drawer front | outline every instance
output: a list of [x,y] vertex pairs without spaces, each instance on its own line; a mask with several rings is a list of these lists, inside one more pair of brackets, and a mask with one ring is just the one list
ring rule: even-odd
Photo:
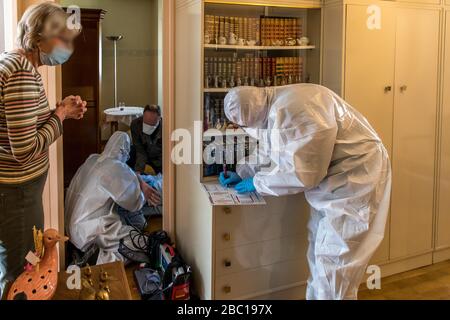
[[216,252],[216,258],[215,271],[216,277],[236,273],[240,273],[249,270],[291,260],[301,259],[305,258],[308,245],[307,235],[301,236],[286,237],[273,240],[265,241],[229,249],[222,250]]
[[253,243],[263,241],[272,240],[284,237],[307,234],[307,225],[310,215],[310,210],[302,194],[294,196],[277,198],[266,198],[267,206],[219,208],[215,208],[215,246],[216,250],[221,250]]
[[242,299],[247,299],[267,293],[272,290],[283,289],[287,286],[305,282],[308,276],[308,270],[306,258],[296,260],[288,261],[243,272],[217,277],[215,281],[215,300]]

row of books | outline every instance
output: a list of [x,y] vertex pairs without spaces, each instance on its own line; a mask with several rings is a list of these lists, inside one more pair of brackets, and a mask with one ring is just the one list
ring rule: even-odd
[[254,18],[205,15],[205,35],[210,39],[210,43],[215,44],[219,44],[221,38],[227,39],[227,44],[229,44],[231,34],[235,35],[237,39],[243,39],[246,41],[254,41],[256,45],[272,46],[283,45],[287,45],[287,39],[295,40],[300,39],[303,35],[303,19],[299,18],[286,18],[268,17]]
[[250,54],[241,58],[233,57],[205,57],[204,70],[205,88],[230,88],[243,85],[260,86],[269,86],[290,84],[302,82],[303,76],[303,57],[255,57]]
[[[205,153],[207,161],[203,168],[203,173],[204,177],[209,177],[218,176],[222,172],[224,167],[222,163],[227,163],[226,166],[228,171],[236,171],[236,164],[244,158],[249,156],[251,151],[253,151],[253,149],[248,142],[234,144],[234,148],[228,145],[225,149],[222,140],[220,144],[215,141],[213,142],[203,142],[203,149]],[[211,143],[213,143],[213,147],[211,147]],[[208,163],[214,163],[212,164],[206,164]]]
[[213,97],[208,94],[205,98],[204,113],[204,131],[211,129],[225,130],[229,123],[226,118],[224,111],[224,98]]
[[300,39],[303,35],[303,20],[296,18],[280,18],[262,17],[261,20],[261,41],[263,46],[286,45],[286,40],[291,39]]
[[227,39],[228,42],[231,32],[238,38],[236,39],[252,40],[257,44],[261,44],[260,33],[260,18],[229,17],[225,16],[221,16],[205,15],[205,35],[208,35],[211,40],[211,43],[215,44],[219,44],[219,39],[222,37]]

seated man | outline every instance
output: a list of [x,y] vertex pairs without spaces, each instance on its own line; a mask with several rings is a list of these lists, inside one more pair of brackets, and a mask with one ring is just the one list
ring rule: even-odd
[[136,153],[135,166],[135,171],[139,173],[144,173],[146,165],[148,165],[152,167],[156,174],[162,173],[162,126],[161,111],[159,106],[153,105],[145,107],[143,116],[133,121],[131,125],[131,130],[134,148]]
[[119,206],[131,212],[135,212],[141,210],[147,200],[153,205],[158,205],[160,201],[159,194],[131,170],[126,164],[129,157],[130,147],[130,138],[126,133],[116,132],[110,139],[101,155],[92,155],[80,168],[73,179],[67,192],[65,212],[66,216],[66,229],[71,241],[80,251],[88,252],[94,244],[99,248],[99,255],[96,264],[102,264],[125,259],[118,252],[120,241],[128,236],[132,228],[123,224],[117,212]]

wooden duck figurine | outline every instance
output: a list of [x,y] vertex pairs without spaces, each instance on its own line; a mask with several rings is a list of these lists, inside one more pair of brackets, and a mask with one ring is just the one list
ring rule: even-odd
[[43,253],[38,251],[38,247],[36,244],[36,253],[38,257],[42,254],[42,258],[38,264],[25,271],[18,277],[11,287],[7,297],[8,300],[51,300],[53,297],[56,291],[58,280],[58,253],[56,244],[61,241],[67,241],[69,238],[60,236],[57,231],[53,229],[50,229],[41,234],[43,249],[44,247]]

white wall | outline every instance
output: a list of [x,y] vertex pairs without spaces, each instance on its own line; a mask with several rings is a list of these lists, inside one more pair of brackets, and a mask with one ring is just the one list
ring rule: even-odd
[[[114,106],[113,67],[113,44],[104,37],[110,35],[123,35],[124,39],[119,42],[118,49],[118,102],[123,102],[127,105],[143,106],[149,104],[158,104],[159,100],[158,95],[158,54],[158,0],[61,0],[62,6],[77,5],[83,8],[92,8],[103,9],[107,11],[103,24],[103,68],[102,109]],[[102,138],[109,132],[107,129]]]
[[0,53],[5,51],[5,28],[5,23],[4,14],[5,16],[3,1],[0,1]]

